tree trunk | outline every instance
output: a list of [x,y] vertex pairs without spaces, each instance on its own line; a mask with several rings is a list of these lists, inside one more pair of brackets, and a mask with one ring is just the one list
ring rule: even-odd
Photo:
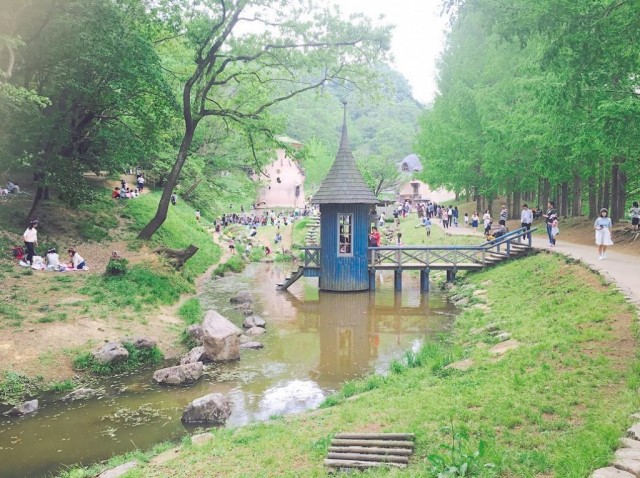
[[182,198],[186,200],[190,198],[190,197],[193,193],[202,180],[202,178],[196,178],[196,179],[192,185],[190,186],[186,192],[182,194]]
[[597,209],[597,186],[595,176],[590,176],[588,180],[588,186],[589,218],[594,220],[598,216]]
[[511,216],[513,218],[517,218],[520,216],[521,202],[521,196],[520,192],[517,191],[513,193],[512,211]]
[[605,174],[603,183],[602,200],[600,207],[603,207],[609,209],[610,201],[610,193],[611,185],[610,180]]
[[173,267],[177,269],[181,269],[184,265],[188,259],[189,259],[198,251],[198,247],[192,244],[189,247],[183,250],[163,248],[161,248],[154,250],[154,253],[161,254],[168,258]]
[[609,206],[604,206],[609,209],[609,216],[614,223],[616,221],[615,217],[619,208],[618,204],[619,176],[619,169],[618,158],[613,158],[613,163],[611,169],[611,180],[610,201]]
[[562,197],[560,207],[561,205],[561,216],[564,218],[568,217],[569,192],[568,182],[565,181],[561,183],[560,189],[560,193]]
[[478,191],[478,189],[476,186],[474,189],[475,200],[476,202],[476,210],[479,214],[482,209],[481,206],[481,197]]
[[138,235],[138,239],[149,240],[153,235],[162,225],[166,219],[172,193],[178,181],[181,170],[184,165],[187,158],[189,149],[192,142],[194,133],[197,123],[190,123],[185,128],[185,134],[175,162],[165,184],[161,198],[155,215],[147,225],[142,230]]
[[543,183],[541,188],[540,201],[541,205],[540,203],[541,208],[545,209],[547,205],[550,200],[550,184],[548,180],[549,179],[544,178]]
[[31,208],[27,216],[27,220],[30,221],[36,219],[38,206],[43,197],[43,193],[44,191],[42,187],[38,186],[34,195],[34,196]]
[[582,184],[580,176],[578,174],[574,174],[572,190],[573,192],[573,198],[571,214],[573,216],[582,216]]
[[627,196],[626,192],[627,180],[627,176],[625,172],[624,173],[620,167],[619,172],[619,176],[618,203],[618,208],[615,212],[615,219],[611,219],[614,223],[625,217],[626,207],[626,202]]

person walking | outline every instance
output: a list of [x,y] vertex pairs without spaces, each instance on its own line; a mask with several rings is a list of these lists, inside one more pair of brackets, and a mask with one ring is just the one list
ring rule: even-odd
[[458,207],[456,206],[455,206],[452,211],[453,221],[453,225],[458,228],[459,212]]
[[[526,229],[528,231],[530,230],[533,219],[533,212],[529,209],[527,204],[525,203],[521,212],[521,227]],[[530,239],[531,234],[532,233],[528,232],[522,235],[522,239]]]
[[502,207],[499,216],[499,220],[504,220],[506,225],[506,223],[508,216],[508,211],[506,205],[502,205]]
[[635,226],[636,230],[636,231],[640,230],[640,209],[639,205],[637,201],[634,201],[632,207],[629,211],[632,221],[632,226]]
[[38,244],[37,236],[37,232],[38,220],[32,220],[29,224],[28,228],[24,231],[23,237],[27,253],[26,261],[29,265],[33,265],[33,258],[35,254],[35,248]]
[[557,212],[553,201],[549,201],[548,206],[546,212],[543,216],[546,221],[546,225],[549,242],[549,247],[554,247],[556,244],[555,236],[552,231],[553,227],[553,223],[556,222],[556,229],[557,227]]
[[472,228],[474,231],[474,233],[476,233],[478,228],[479,222],[479,217],[477,211],[474,211],[474,212],[471,219],[471,224]]
[[487,208],[483,216],[484,230],[484,234],[485,236],[489,234],[491,230],[491,229],[492,220],[490,212]]
[[598,248],[598,259],[601,260],[606,259],[606,251],[607,247],[613,245],[611,232],[612,222],[608,215],[608,211],[605,207],[600,210],[600,217],[597,218],[594,224],[595,234],[595,241]]
[[442,224],[445,229],[448,229],[449,225],[449,213],[447,208],[442,208],[441,216],[442,218]]

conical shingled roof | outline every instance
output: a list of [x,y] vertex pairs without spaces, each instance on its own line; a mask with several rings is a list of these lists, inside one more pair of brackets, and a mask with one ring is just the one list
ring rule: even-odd
[[347,132],[346,119],[346,102],[345,107],[341,141],[335,160],[329,172],[311,201],[314,204],[375,204],[379,201],[367,185],[362,175],[358,169],[349,144]]

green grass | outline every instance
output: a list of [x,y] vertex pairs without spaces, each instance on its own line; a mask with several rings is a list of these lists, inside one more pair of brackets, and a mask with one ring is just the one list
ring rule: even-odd
[[150,349],[139,349],[128,343],[123,343],[123,346],[129,351],[129,356],[126,360],[116,363],[107,364],[101,363],[95,360],[90,352],[84,352],[77,355],[73,360],[73,366],[75,370],[88,371],[100,375],[110,375],[135,370],[147,364],[157,364],[163,361],[164,357],[157,345]]
[[[215,263],[220,259],[221,253],[219,246],[213,242],[211,234],[206,228],[204,224],[195,220],[195,210],[184,202],[180,202],[174,207],[170,207],[168,217],[164,223],[152,238],[153,243],[171,248],[182,249],[192,244],[196,245],[199,249],[197,253],[187,261],[181,273],[187,280],[193,280],[207,270],[211,264]],[[122,215],[130,220],[132,232],[136,233],[143,228],[155,213],[160,196],[160,192],[152,192],[126,202]]]
[[[399,230],[402,234],[402,240],[405,245],[479,245],[485,242],[484,236],[480,233],[468,236],[464,235],[455,235],[447,236],[445,232],[437,225],[433,224],[431,230],[431,235],[427,238],[424,226],[415,227],[421,223],[416,214],[400,220],[400,228]],[[381,234],[389,226],[387,225],[381,229]],[[463,228],[465,226],[458,226]]]
[[80,288],[80,292],[90,296],[90,302],[107,306],[110,310],[121,311],[123,307],[128,307],[135,311],[141,311],[146,308],[164,304],[171,304],[177,301],[182,293],[194,292],[194,285],[181,275],[168,268],[152,268],[149,264],[142,263],[132,266],[125,275],[118,276],[92,275],[88,277],[84,286]]
[[9,404],[15,404],[19,402],[27,395],[35,393],[38,388],[36,381],[23,374],[10,370],[0,373],[0,403]]
[[247,264],[246,260],[244,258],[241,254],[234,254],[224,263],[219,265],[213,272],[213,277],[217,276],[221,277],[225,275],[226,272],[230,272],[239,273],[243,271]]
[[[412,432],[417,436],[415,454],[406,470],[372,470],[362,475],[370,477],[405,476],[435,477],[448,464],[473,460],[474,476],[531,478],[541,476],[585,478],[595,469],[607,464],[640,404],[640,368],[635,349],[635,312],[619,293],[583,267],[553,255],[541,254],[520,260],[511,261],[482,272],[467,275],[466,280],[477,289],[486,289],[490,313],[471,306],[459,315],[449,335],[426,345],[417,353],[410,353],[392,363],[386,376],[371,376],[346,383],[339,392],[326,399],[322,412],[249,425],[238,429],[214,429],[214,439],[205,445],[184,450],[174,461],[136,471],[135,475],[148,477],[218,475],[230,477],[287,476],[326,477],[322,462],[334,433],[363,431]],[[478,329],[494,323],[522,344],[498,360],[488,353],[492,338]],[[462,358],[472,358],[476,365],[464,372],[446,368],[446,364]],[[442,447],[452,445],[452,437],[459,437],[454,453],[447,455]],[[435,462],[438,455],[445,460],[438,469]]]
[[292,248],[298,248],[306,244],[306,232],[307,226],[310,220],[307,216],[294,222],[293,226],[292,237]]
[[204,311],[198,298],[190,298],[183,303],[178,310],[178,315],[185,323],[187,325],[199,324],[202,320],[204,316]]

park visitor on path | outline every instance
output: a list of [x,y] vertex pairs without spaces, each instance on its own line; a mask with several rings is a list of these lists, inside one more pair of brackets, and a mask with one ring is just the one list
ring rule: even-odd
[[607,246],[613,245],[612,236],[610,231],[612,224],[611,220],[608,216],[608,211],[605,207],[600,210],[600,217],[597,218],[594,224],[595,234],[595,241],[598,248],[598,259],[601,260],[606,259],[606,252]]
[[[529,231],[531,227],[533,220],[533,212],[529,209],[527,204],[525,203],[522,210],[521,215],[521,227],[526,228],[527,231]],[[530,238],[531,233],[526,233],[521,237],[524,239]]]
[[632,207],[629,212],[631,216],[632,222],[632,226],[635,226],[636,230],[636,231],[640,230],[640,209],[639,205],[637,201],[634,201]]
[[30,266],[33,264],[33,258],[35,254],[35,247],[38,243],[37,238],[37,232],[38,220],[32,220],[23,235],[25,245],[27,252],[26,262],[28,262]]
[[491,231],[492,218],[491,217],[490,211],[487,209],[484,214],[483,216],[484,230],[484,236],[488,235]]
[[543,216],[546,220],[546,225],[549,242],[548,246],[555,247],[556,243],[555,235],[553,234],[554,222],[556,223],[555,229],[557,229],[557,212],[553,201],[549,201],[548,206],[546,212]]
[[432,225],[431,220],[426,214],[422,219],[420,224],[416,225],[415,228],[424,227],[426,231],[426,236],[429,237],[431,233],[431,227]]
[[478,228],[479,221],[479,217],[477,211],[474,211],[474,212],[471,219],[472,223],[473,232],[476,233]]

